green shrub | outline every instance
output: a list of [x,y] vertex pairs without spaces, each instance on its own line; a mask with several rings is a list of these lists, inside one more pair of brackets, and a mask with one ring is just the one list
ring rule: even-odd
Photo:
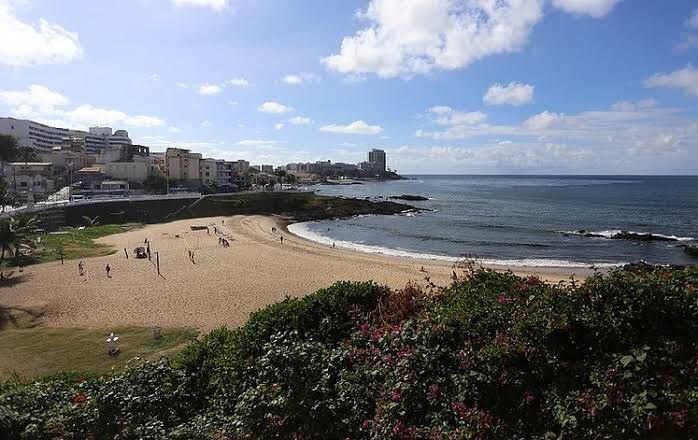
[[481,270],[434,295],[425,295],[413,287],[398,294],[370,283],[340,283],[303,298],[289,299],[254,313],[246,325],[236,330],[217,329],[168,362],[136,365],[106,377],[58,376],[28,384],[9,382],[0,385],[0,430],[10,438],[101,438],[326,439],[569,438],[698,438],[698,270],[673,268],[636,271],[616,270],[605,276],[598,274],[579,285],[548,285],[535,278],[520,278],[510,274]]

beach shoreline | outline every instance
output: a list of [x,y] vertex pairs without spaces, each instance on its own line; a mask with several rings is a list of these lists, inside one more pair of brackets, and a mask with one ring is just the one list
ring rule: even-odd
[[[3,287],[0,302],[4,308],[29,309],[40,312],[39,325],[49,327],[103,328],[113,326],[190,327],[206,332],[221,326],[233,328],[243,324],[252,312],[288,297],[301,297],[339,281],[371,281],[399,289],[410,282],[426,285],[426,278],[440,286],[449,285],[454,270],[452,263],[371,254],[325,246],[290,233],[288,227],[292,220],[276,216],[243,216],[198,218],[148,225],[139,229],[100,238],[96,241],[113,247],[119,251],[111,255],[83,260],[86,276],[78,275],[77,260],[28,266],[13,284]],[[535,275],[554,283],[570,280],[572,273],[578,281],[590,274],[575,268],[515,268],[514,273],[523,276]],[[142,245],[147,237],[154,261],[133,258],[132,249]],[[224,237],[231,243],[228,247],[220,245],[219,237]],[[160,257],[161,275],[156,272],[156,255]],[[191,226],[209,226],[209,230],[193,230]],[[106,264],[110,266],[111,278],[105,272]],[[187,253],[194,252],[193,262]],[[214,233],[213,225],[220,234]]]

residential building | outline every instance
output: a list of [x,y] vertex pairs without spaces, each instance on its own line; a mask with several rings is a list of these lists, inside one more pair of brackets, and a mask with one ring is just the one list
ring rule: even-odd
[[230,164],[223,160],[208,158],[200,160],[200,176],[201,184],[208,186],[213,182],[220,186],[227,185],[231,183],[231,168]]
[[109,162],[104,165],[104,173],[112,179],[125,180],[132,182],[143,183],[149,176],[160,174],[160,170],[153,159],[149,158],[137,158],[132,161],[125,162],[119,161]]
[[131,141],[126,130],[118,130],[113,133],[111,127],[91,127],[88,132],[55,127],[28,120],[3,117],[0,121],[0,133],[13,135],[19,139],[20,144],[32,147],[39,153],[48,153],[55,147],[61,145],[65,137],[80,137],[84,139],[87,153],[97,153],[111,146],[131,145]]
[[200,162],[203,156],[199,153],[192,153],[189,149],[171,148],[167,148],[165,155],[165,163],[166,173],[169,178],[175,180],[185,182],[190,185],[199,185],[201,180],[200,173]]
[[379,172],[386,172],[386,154],[384,150],[378,149],[373,149],[368,152],[368,162],[374,164],[374,171]]
[[262,165],[261,167],[261,171],[266,173],[270,173],[270,174],[274,172],[274,166],[272,165]]
[[239,160],[231,162],[231,171],[235,174],[244,174],[248,171],[250,167],[250,163],[248,161],[244,160]]
[[35,195],[44,195],[53,192],[55,188],[55,183],[53,179],[54,173],[54,167],[52,163],[46,162],[11,162],[6,164],[4,176],[8,189],[13,192],[26,194],[31,193]]

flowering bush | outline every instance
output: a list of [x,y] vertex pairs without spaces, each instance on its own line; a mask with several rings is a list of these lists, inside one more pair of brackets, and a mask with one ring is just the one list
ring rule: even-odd
[[290,299],[254,314],[246,325],[236,330],[217,329],[169,362],[136,364],[106,377],[61,376],[28,383],[0,383],[0,438],[66,438],[365,439],[540,438],[698,438],[698,270],[689,268],[632,272],[620,270],[591,277],[582,284],[550,285],[536,279],[480,270],[438,292],[424,293],[413,285],[399,293],[368,283],[342,283],[300,299]]

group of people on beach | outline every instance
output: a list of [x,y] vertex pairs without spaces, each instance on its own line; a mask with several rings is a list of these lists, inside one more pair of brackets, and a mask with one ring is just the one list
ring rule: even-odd
[[[87,271],[84,266],[84,264],[82,260],[80,260],[78,264],[78,269],[79,275],[80,277],[84,277],[84,281],[88,281],[88,275]],[[112,270],[109,264],[107,264],[105,268],[106,274],[108,278],[112,278],[111,274]]]

